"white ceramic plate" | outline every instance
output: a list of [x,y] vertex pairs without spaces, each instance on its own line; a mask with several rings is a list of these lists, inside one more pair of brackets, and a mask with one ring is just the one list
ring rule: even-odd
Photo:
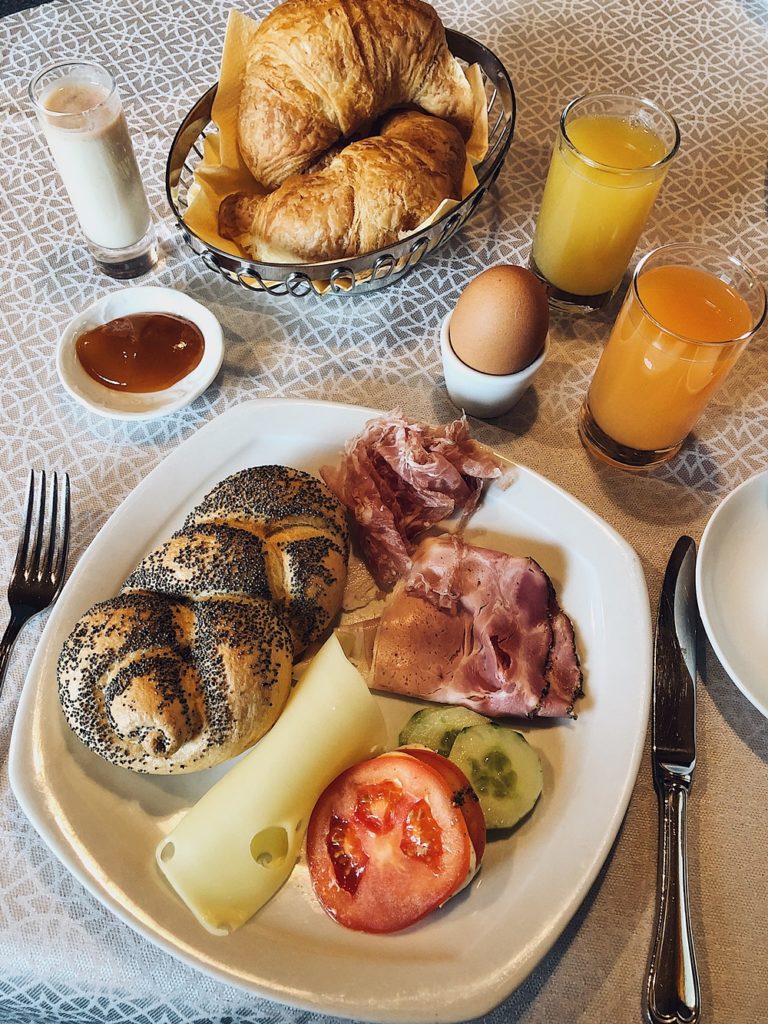
[[[188,405],[203,393],[217,375],[223,360],[223,333],[218,320],[207,308],[186,294],[175,289],[154,286],[126,287],[110,292],[75,317],[64,330],[57,348],[57,371],[63,387],[76,401],[98,415],[114,419],[142,420],[167,415]],[[128,393],[108,388],[87,374],[76,355],[76,339],[85,331],[133,313],[169,313],[191,320],[201,331],[204,339],[203,357],[194,369],[174,385],[160,391],[148,393]]]
[[[417,926],[394,936],[350,933],[330,920],[313,899],[303,861],[277,896],[240,931],[221,939],[206,933],[174,895],[155,866],[154,849],[188,807],[223,773],[225,766],[184,777],[144,777],[110,765],[83,747],[66,726],[57,699],[55,672],[58,650],[80,614],[94,602],[112,595],[142,556],[180,525],[186,513],[221,477],[249,465],[276,461],[312,471],[337,458],[343,445],[375,413],[371,410],[307,401],[268,400],[245,403],[213,420],[166,458],[120,506],[82,557],[50,617],[28,675],[17,717],[10,757],[11,784],[23,808],[50,848],[96,897],[135,929],[183,960],[223,980],[283,1003],[369,1021],[459,1022],[491,1010],[519,984],[554,943],[588,891],[608,853],[624,816],[639,766],[649,709],[651,632],[647,590],[637,555],[604,521],[548,481],[521,466],[507,491],[492,487],[471,523],[470,540],[535,557],[553,578],[563,607],[574,620],[585,673],[586,697],[579,703],[579,721],[522,726],[543,757],[544,793],[534,814],[513,835],[490,842],[480,875],[466,891]],[[394,697],[381,697],[392,740],[417,705]]]
[[702,537],[696,571],[697,598],[702,621],[716,655],[732,680],[762,714],[768,716],[768,557],[768,470],[742,483],[720,505],[710,519]]

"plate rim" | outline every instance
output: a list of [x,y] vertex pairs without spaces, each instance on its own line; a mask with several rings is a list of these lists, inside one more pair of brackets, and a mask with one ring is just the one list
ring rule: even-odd
[[[155,930],[149,932],[121,902],[80,864],[74,848],[66,843],[34,800],[35,788],[21,769],[22,732],[15,727],[21,717],[17,712],[32,700],[33,690],[40,681],[32,678],[48,635],[56,623],[55,615],[50,615],[42,632],[24,683],[11,736],[8,765],[10,787],[25,814],[49,849],[96,899],[143,938],[189,966],[221,982],[270,1001],[312,1012],[336,1014],[347,1019],[409,1024],[457,1024],[467,1019],[462,1002],[440,1007],[392,1004],[367,1008],[368,1016],[361,1016],[359,1003],[348,1007],[341,998],[332,1003],[325,999],[299,998],[296,992],[278,993],[247,981],[186,950],[184,940],[172,935],[155,920]],[[637,729],[627,761],[625,781],[601,840],[593,849],[589,866],[558,912],[528,950],[519,967],[497,972],[496,981],[472,993],[472,1017],[488,1014],[515,991],[553,947],[588,894],[613,847],[635,787],[647,733],[651,694],[652,635],[649,594],[641,561],[635,550],[605,519],[567,491],[542,474],[503,456],[510,464],[560,496],[590,520],[621,552],[642,607],[637,609],[643,620],[637,633],[645,636],[641,673],[647,681],[641,696],[641,720],[646,725]],[[381,416],[382,410],[340,402],[329,402],[315,399],[257,398],[236,404],[208,421],[168,453],[118,504],[80,557],[79,565],[118,512],[129,502],[136,503],[171,459],[224,418],[249,407],[282,406],[351,410],[362,419]]]
[[768,704],[755,695],[750,688],[741,678],[719,640],[710,611],[709,599],[707,595],[707,575],[708,555],[712,547],[721,516],[749,490],[768,478],[768,469],[764,469],[744,480],[725,496],[712,513],[705,527],[699,546],[699,553],[696,563],[695,579],[696,593],[700,617],[709,641],[715,654],[730,680],[747,699],[764,717],[768,720]]

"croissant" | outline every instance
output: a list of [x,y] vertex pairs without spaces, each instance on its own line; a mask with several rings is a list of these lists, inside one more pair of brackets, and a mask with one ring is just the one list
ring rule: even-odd
[[390,116],[379,135],[347,145],[325,168],[314,173],[293,176],[266,197],[239,193],[226,197],[219,209],[219,232],[225,237],[234,240],[254,259],[283,262],[313,262],[350,257],[389,245],[424,221],[445,198],[459,199],[466,158],[463,139],[450,123],[412,110]]
[[472,132],[473,96],[464,72],[447,47],[444,29],[434,8],[420,0],[285,0],[261,23],[253,39],[244,74],[238,117],[238,143],[244,161],[256,180],[267,189],[274,189],[292,174],[303,171],[339,139],[366,133],[377,118],[397,106],[415,105],[454,124],[466,140]]
[[71,728],[86,745],[108,761],[141,772],[163,774],[204,769],[232,757],[256,742],[276,721],[290,692],[294,657],[323,634],[341,605],[349,550],[345,510],[318,479],[294,469],[266,465],[232,475],[216,486],[189,515],[181,530],[146,557],[128,577],[119,595],[87,610],[65,642],[58,662],[58,685],[62,709]]

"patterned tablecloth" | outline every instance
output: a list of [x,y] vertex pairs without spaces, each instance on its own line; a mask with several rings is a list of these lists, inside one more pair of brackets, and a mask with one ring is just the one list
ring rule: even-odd
[[[722,243],[763,272],[768,258],[765,188],[768,12],[763,0],[450,0],[437,4],[445,22],[485,42],[503,58],[515,82],[520,110],[513,147],[495,188],[460,235],[394,288],[352,300],[270,299],[246,293],[212,275],[182,247],[165,203],[164,162],[175,128],[193,101],[215,80],[228,0],[62,0],[0,20],[3,156],[0,166],[0,523],[2,579],[9,573],[28,466],[68,469],[74,493],[73,564],[115,507],[158,461],[203,423],[241,401],[258,396],[311,397],[390,408],[399,404],[409,416],[443,422],[454,414],[442,384],[437,327],[470,277],[489,264],[526,261],[558,112],[571,96],[598,88],[655,97],[678,117],[684,141],[639,249],[677,238]],[[54,348],[61,329],[76,311],[117,284],[95,273],[26,100],[26,83],[42,62],[77,53],[116,67],[162,241],[163,259],[152,281],[181,289],[210,306],[225,328],[226,356],[216,383],[189,408],[164,420],[130,424],[97,419],[70,401],[55,377]],[[22,815],[8,786],[7,754],[14,709],[43,622],[28,627],[15,651],[0,709],[0,1019],[6,1024],[179,1024],[319,1021],[319,1016],[273,1005],[215,982],[156,949],[98,904],[55,859]],[[768,441],[768,359],[764,337],[752,344],[680,457],[654,475],[630,476],[594,464],[578,444],[575,426],[577,412],[616,307],[590,319],[553,321],[551,356],[533,389],[509,416],[476,427],[477,436],[550,478],[599,513],[633,545],[642,559],[654,608],[666,559],[677,536],[687,531],[698,540],[712,511],[729,491],[765,466]],[[768,864],[764,824],[768,793],[768,725],[729,680],[708,647],[699,694],[700,757],[691,810],[690,843],[693,912],[707,1024],[756,1024],[768,1019]],[[593,889],[549,955],[510,998],[484,1020],[538,1024],[638,1020],[655,900],[656,803],[645,759],[619,838]]]

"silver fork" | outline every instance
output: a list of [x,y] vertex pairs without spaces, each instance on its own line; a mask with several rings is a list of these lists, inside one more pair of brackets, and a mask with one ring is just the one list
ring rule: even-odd
[[56,600],[64,582],[68,549],[70,518],[70,487],[68,474],[54,474],[49,495],[45,470],[37,474],[32,470],[29,477],[25,520],[8,588],[8,601],[10,608],[10,618],[0,644],[0,695],[2,690],[11,649],[21,629],[30,618],[49,607]]

